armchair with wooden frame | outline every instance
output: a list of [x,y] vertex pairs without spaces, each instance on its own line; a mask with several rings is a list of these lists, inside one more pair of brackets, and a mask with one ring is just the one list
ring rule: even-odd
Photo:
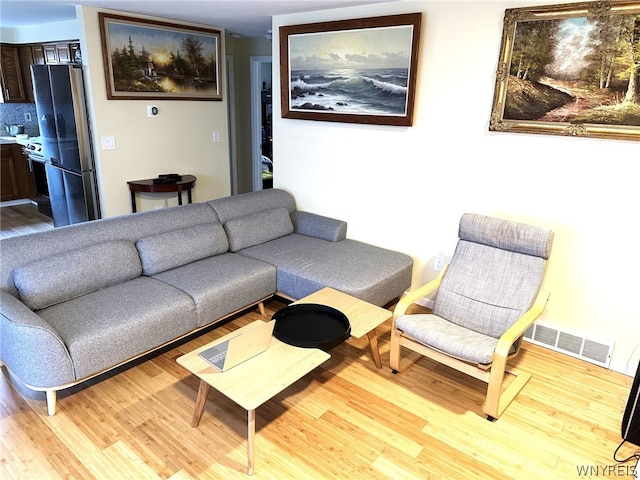
[[[467,213],[460,220],[458,235],[459,239],[450,263],[443,269],[437,278],[403,297],[394,309],[390,351],[390,364],[394,373],[399,373],[401,360],[401,346],[486,382],[488,386],[483,410],[489,420],[493,421],[500,417],[532,376],[526,373],[507,370],[507,362],[518,353],[523,335],[545,308],[548,296],[541,287],[553,241],[553,232],[548,229],[502,219]],[[409,305],[436,291],[431,313],[406,314]],[[505,381],[508,374],[515,377],[510,383]]]

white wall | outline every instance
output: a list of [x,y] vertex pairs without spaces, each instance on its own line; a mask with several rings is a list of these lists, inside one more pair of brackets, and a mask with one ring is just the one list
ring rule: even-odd
[[[227,92],[224,69],[225,65],[224,30],[221,30],[222,50],[221,62],[223,87],[223,101],[164,100],[108,100],[107,95],[98,18],[99,9],[91,7],[76,7],[83,28],[80,34],[85,79],[90,98],[90,116],[93,120],[92,131],[95,142],[94,148],[101,194],[102,217],[106,217],[129,213],[131,206],[127,181],[154,177],[164,173],[194,174],[197,178],[196,185],[193,191],[193,202],[200,202],[230,194],[229,143],[227,109]],[[138,194],[138,211],[148,210],[160,207],[177,205],[177,195],[157,194]],[[101,137],[115,136],[116,150],[101,150]],[[156,105],[161,113],[155,118],[147,117],[146,105]],[[219,131],[220,142],[213,143],[213,131]]]
[[[551,292],[551,299],[540,320],[589,337],[616,341],[610,368],[629,374],[634,373],[640,353],[640,308],[637,295],[640,252],[635,245],[639,236],[637,171],[640,166],[640,149],[637,142],[488,132],[505,9],[525,6],[524,2],[492,1],[450,2],[408,1],[273,17],[273,31],[284,25],[423,11],[414,126],[408,128],[281,119],[278,89],[274,88],[274,155],[277,160],[274,184],[293,193],[300,209],[348,220],[350,237],[409,253],[415,260],[413,288],[434,277],[433,257],[438,254],[451,255],[457,240],[457,224],[462,213],[469,211],[551,227],[557,234],[544,288]],[[275,33],[272,52],[274,65],[279,65],[278,37]],[[274,86],[279,85],[279,69],[274,67]],[[555,3],[537,0],[534,4]]]
[[80,24],[75,20],[70,21],[56,22],[16,28],[12,28],[0,27],[0,41],[11,43],[34,43],[77,39],[79,34]]

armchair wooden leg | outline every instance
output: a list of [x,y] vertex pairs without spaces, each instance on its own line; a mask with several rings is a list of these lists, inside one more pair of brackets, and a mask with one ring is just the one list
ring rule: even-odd
[[[484,412],[491,421],[497,419],[503,414],[506,409],[528,382],[531,378],[531,375],[527,373],[520,373],[515,371],[493,372],[493,368],[492,370],[487,391],[487,396],[484,408]],[[515,377],[512,381],[502,392],[502,384],[506,373]]]
[[393,373],[398,373],[400,366],[401,347],[400,343],[401,337],[401,332],[394,327],[393,326],[391,331],[390,348],[390,365]]

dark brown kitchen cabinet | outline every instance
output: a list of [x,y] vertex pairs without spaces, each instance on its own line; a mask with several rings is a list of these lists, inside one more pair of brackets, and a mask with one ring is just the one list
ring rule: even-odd
[[80,48],[80,44],[76,41],[59,42],[40,45],[31,45],[32,55],[32,63],[41,65],[50,64],[78,63],[81,59]]
[[58,51],[55,45],[51,44],[49,45],[43,45],[45,58],[45,63],[48,64],[57,64],[58,62],[58,55],[57,53]]
[[33,62],[32,50],[30,46],[23,46],[18,47],[19,53],[19,58],[21,69],[21,74],[26,101],[31,103],[35,103],[30,66]]
[[33,64],[42,65],[46,64],[44,49],[44,45],[34,45],[31,47],[32,59]]
[[5,103],[11,103],[26,102],[27,100],[25,93],[21,70],[18,48],[7,44],[2,44],[0,47],[0,82],[2,90],[0,97],[1,101]]
[[24,155],[20,146],[16,144],[2,144],[0,147],[0,201],[5,201],[33,197],[35,194],[35,185],[32,173],[29,168],[28,160]]
[[72,45],[77,45],[67,42],[60,42],[58,43],[42,45],[44,58],[46,64],[65,64],[74,62],[75,49],[72,51]]

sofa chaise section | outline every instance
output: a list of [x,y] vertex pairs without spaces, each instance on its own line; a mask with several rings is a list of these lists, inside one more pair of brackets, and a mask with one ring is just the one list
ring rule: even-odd
[[413,261],[410,256],[347,238],[347,226],[346,222],[307,212],[297,210],[294,198],[287,192],[276,188],[253,193],[209,201],[226,231],[231,251],[241,255],[273,264],[277,269],[277,294],[288,299],[299,299],[325,287],[330,287],[377,305],[382,306],[401,296],[411,284]]
[[327,286],[382,307],[400,296],[411,284],[412,260],[402,254],[349,239],[333,242],[318,238],[294,233],[243,250],[239,253],[252,258],[273,263],[277,268],[277,290],[282,296],[292,299],[300,299]]

